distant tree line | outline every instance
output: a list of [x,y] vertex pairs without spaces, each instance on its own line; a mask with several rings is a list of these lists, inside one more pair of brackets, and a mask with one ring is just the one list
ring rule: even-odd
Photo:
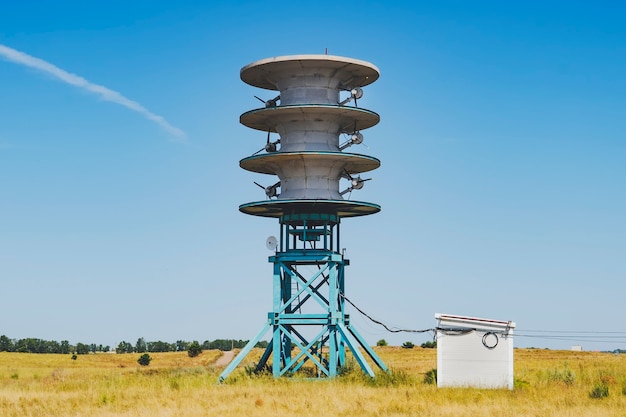
[[[124,341],[120,342],[114,351],[119,354],[126,353],[166,352],[179,352],[188,351],[191,345],[196,343],[200,346],[201,350],[216,350],[228,351],[237,348],[243,348],[248,342],[248,340],[222,339],[217,339],[212,341],[206,340],[202,343],[195,341],[191,342],[178,340],[174,343],[170,343],[161,341],[150,341],[146,342],[143,338],[139,338],[134,346],[130,342]],[[268,346],[268,341],[261,341],[254,346],[264,348]]]
[[[100,352],[108,352],[112,350],[109,346],[82,343],[70,344],[66,339],[60,342],[56,341],[51,341],[35,338],[13,339],[1,334],[0,339],[0,352],[45,353],[72,354],[86,354]],[[199,345],[202,350],[211,350],[218,349],[224,351],[228,351],[234,348],[243,348],[249,342],[246,340],[224,339],[217,339],[212,341],[206,340],[201,344],[196,341],[190,342],[179,340],[174,343],[170,343],[161,341],[146,342],[143,338],[139,338],[134,345],[125,341],[120,342],[115,349],[116,353],[176,352],[188,351],[190,347],[197,349],[195,342]],[[256,347],[264,348],[268,346],[268,341],[262,341],[257,343]]]
[[79,343],[72,345],[66,340],[60,342],[56,341],[51,341],[35,338],[12,339],[4,335],[0,335],[0,352],[42,353],[54,353],[67,354],[71,353],[80,354],[85,354],[99,352],[109,352],[111,347],[102,345]]

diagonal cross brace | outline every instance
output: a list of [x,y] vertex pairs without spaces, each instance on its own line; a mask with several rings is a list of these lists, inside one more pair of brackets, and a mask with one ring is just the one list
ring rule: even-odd
[[308,281],[298,273],[288,266],[281,262],[280,266],[292,279],[299,280],[303,285],[296,294],[292,295],[290,299],[284,303],[280,311],[283,311],[295,301],[297,300],[298,296],[304,292],[306,292],[308,297],[313,297],[322,307],[327,308],[328,306],[328,301],[318,291],[318,287],[314,287],[311,289],[312,284],[313,284],[321,274],[324,278],[322,283],[327,282],[328,278],[323,275],[323,272],[330,268],[330,264],[328,264],[313,275],[309,281]]

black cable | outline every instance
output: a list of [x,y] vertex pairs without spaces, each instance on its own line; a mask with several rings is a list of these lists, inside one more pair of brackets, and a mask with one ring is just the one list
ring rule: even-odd
[[444,328],[438,327],[433,330],[435,330],[445,335],[450,336],[455,336],[468,334],[477,331],[477,329],[471,328]]
[[[626,332],[610,331],[606,332],[598,331],[570,331],[548,330],[527,330],[515,332],[514,337],[521,337],[558,340],[577,341],[584,341],[592,343],[614,343],[621,344],[626,343],[626,340],[622,341],[621,339],[626,339]],[[477,331],[477,329],[469,328],[442,328],[440,327],[416,330],[414,329],[405,329],[391,328],[382,322],[375,319],[363,311],[342,293],[340,292],[340,297],[346,301],[361,314],[374,323],[380,325],[387,331],[391,333],[423,333],[432,332],[434,340],[438,332],[450,336],[462,335]],[[484,346],[489,349],[494,349],[500,341],[497,332],[486,332],[483,336],[482,341]],[[488,344],[487,339],[489,335],[493,335],[497,338],[494,346]],[[550,333],[553,335],[535,335],[526,333]],[[499,333],[503,336],[507,336],[507,333]],[[597,338],[604,338],[603,340],[595,339]]]
[[[499,341],[498,335],[494,332],[489,331],[485,333],[482,338],[482,343],[486,348],[491,350],[495,348],[498,345]],[[488,337],[491,335],[495,337],[495,345],[494,343],[490,344],[488,344]]]
[[358,307],[342,293],[340,293],[340,297],[342,298],[355,308],[356,310],[371,321],[385,328],[388,332],[395,333],[405,332],[410,333],[422,333],[433,332],[433,337],[437,329],[433,328],[418,330],[408,329],[396,329],[398,328],[393,329],[389,327],[385,324],[373,318]]
[[[448,336],[458,336],[468,334],[478,330],[474,328],[442,328],[440,327],[416,330],[414,329],[398,329],[396,328],[392,329],[385,324],[373,318],[358,307],[342,293],[340,293],[340,297],[346,301],[351,305],[360,313],[371,321],[381,326],[391,333],[398,333],[402,332],[409,333],[423,333],[432,332],[434,341],[438,332]],[[491,349],[485,342],[485,337],[483,337],[483,344],[487,347]],[[493,331],[486,334],[493,334],[497,337],[497,336]]]

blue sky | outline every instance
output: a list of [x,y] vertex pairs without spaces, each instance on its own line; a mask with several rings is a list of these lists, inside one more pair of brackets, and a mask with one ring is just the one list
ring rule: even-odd
[[[271,94],[240,82],[239,68],[262,58],[295,54],[328,53],[369,61],[381,70],[381,79],[367,88],[359,104],[380,114],[382,123],[364,132],[366,145],[353,150],[382,159],[370,182],[352,197],[382,205],[381,213],[342,222],[342,242],[352,263],[347,270],[347,296],[372,316],[392,326],[413,329],[434,327],[436,312],[516,321],[520,335],[545,329],[544,338],[517,337],[516,346],[599,349],[626,348],[623,305],[626,271],[626,30],[623,5],[616,2],[425,2],[363,1],[351,8],[340,2],[131,2],[113,1],[95,5],[63,0],[52,2],[10,2],[0,11],[0,45],[39,59],[138,104],[144,112],[0,55],[0,333],[16,339],[26,337],[115,345],[123,340],[201,340],[220,338],[250,339],[261,329],[272,302],[271,271],[264,239],[279,232],[277,221],[239,214],[238,205],[265,197],[253,181],[272,181],[238,168],[238,161],[263,147],[265,135],[239,125],[239,114],[260,106],[254,95],[270,98]],[[423,342],[429,337],[403,333],[391,335],[352,311],[353,323],[368,341]],[[171,129],[147,115],[161,116]]]

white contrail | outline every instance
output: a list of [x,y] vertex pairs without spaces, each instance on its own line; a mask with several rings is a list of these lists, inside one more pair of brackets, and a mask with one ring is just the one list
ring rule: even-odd
[[10,61],[27,66],[51,75],[66,83],[83,89],[96,94],[105,100],[119,104],[141,114],[178,138],[182,140],[186,139],[186,134],[180,129],[170,124],[162,117],[151,112],[140,104],[123,96],[119,93],[97,84],[94,84],[79,76],[68,72],[48,62],[11,48],[4,45],[0,44],[0,56]]

